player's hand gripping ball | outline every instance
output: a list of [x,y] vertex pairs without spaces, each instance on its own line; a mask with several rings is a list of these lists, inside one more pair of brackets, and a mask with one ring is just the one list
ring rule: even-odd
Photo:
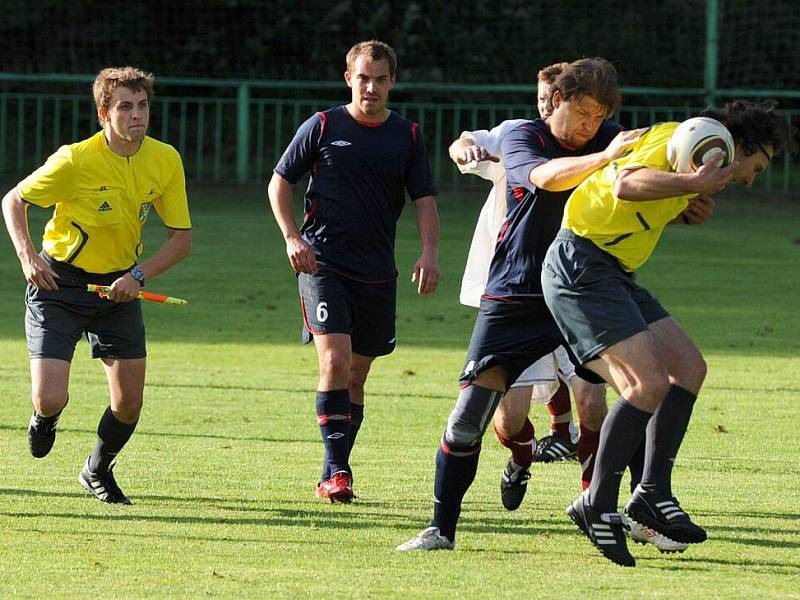
[[734,160],[735,148],[732,136],[725,126],[713,119],[705,117],[695,117],[682,122],[675,130],[667,145],[667,158],[672,168],[679,173],[690,173],[698,170],[705,162],[723,157],[719,167],[729,166]]

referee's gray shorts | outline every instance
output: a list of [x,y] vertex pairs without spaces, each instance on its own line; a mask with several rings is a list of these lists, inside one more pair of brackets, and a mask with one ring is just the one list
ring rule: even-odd
[[57,280],[58,289],[54,291],[40,289],[28,284],[26,291],[26,305],[25,326],[30,358],[53,358],[71,362],[77,342],[84,334],[88,339],[92,358],[143,359],[146,355],[145,328],[139,299],[125,303],[115,303],[86,290],[87,283],[109,285],[127,271],[122,271],[104,274],[92,274],[66,263],[55,261],[43,252],[42,256],[59,276]]
[[649,324],[670,316],[655,297],[635,282],[634,275],[623,270],[615,257],[602,250],[589,240],[581,237],[566,229],[561,229],[548,251],[543,265],[541,282],[546,302],[564,337],[582,365],[594,359],[604,350],[647,329]]

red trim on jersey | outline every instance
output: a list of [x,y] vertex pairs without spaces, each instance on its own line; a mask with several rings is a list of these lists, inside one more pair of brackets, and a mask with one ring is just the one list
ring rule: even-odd
[[323,113],[325,112],[318,112],[317,114],[320,116],[321,120],[320,135],[322,135],[327,123],[327,116]]
[[546,145],[544,140],[540,133],[536,133],[537,137],[538,137],[539,141],[543,148]]
[[525,194],[527,190],[522,187],[513,187],[512,190],[512,194],[514,198],[517,202],[521,202],[524,198]]
[[358,124],[363,126],[370,127],[379,127],[385,123],[388,119],[388,117],[386,120],[379,122],[374,122],[364,121],[357,119],[355,119]]
[[501,242],[504,238],[510,225],[510,220],[506,219],[501,227],[500,231],[498,233],[497,243]]
[[579,148],[567,145],[560,142],[559,141],[559,145],[564,149],[570,151],[575,151]]
[[317,204],[316,202],[311,205],[309,209],[304,215],[304,219],[307,220],[309,219],[317,212],[318,208],[318,202]]
[[322,331],[317,331],[313,330],[309,324],[306,314],[306,310],[303,298],[302,299],[302,295],[300,298],[301,308],[303,319],[305,329],[312,335],[326,335],[326,333]]
[[412,141],[415,143],[416,141],[416,136],[418,127],[418,123],[412,123],[411,128]]

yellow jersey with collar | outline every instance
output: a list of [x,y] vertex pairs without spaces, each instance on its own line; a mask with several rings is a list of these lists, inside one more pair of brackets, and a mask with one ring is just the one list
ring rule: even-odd
[[625,201],[615,196],[614,189],[617,178],[622,171],[639,168],[648,168],[663,171],[673,171],[667,159],[666,148],[669,140],[679,123],[669,122],[651,126],[632,147],[629,151],[592,174],[574,190],[566,205],[562,226],[591,241],[604,251],[614,256],[625,270],[631,272],[642,266],[652,253],[666,225],[681,213],[696,194],[646,201]]
[[169,229],[191,229],[183,167],[179,154],[172,146],[146,136],[137,153],[129,157],[122,157],[114,153],[107,143],[104,132],[100,131],[88,139],[61,147],[38,169],[17,185],[17,192],[24,201],[45,208],[54,206],[53,216],[45,226],[42,249],[55,260],[69,263],[87,272],[106,273],[128,269],[135,264],[143,249],[141,232],[152,206]]

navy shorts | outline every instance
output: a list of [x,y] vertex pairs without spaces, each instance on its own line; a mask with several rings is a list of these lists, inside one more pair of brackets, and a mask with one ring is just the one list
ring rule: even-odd
[[395,349],[396,292],[396,281],[375,284],[362,282],[328,271],[318,271],[315,275],[298,274],[298,283],[304,322],[303,343],[311,342],[312,336],[333,333],[348,334],[351,338],[352,351],[363,356],[377,357],[390,354]]
[[513,384],[522,372],[532,364],[565,343],[543,299],[534,298],[511,302],[496,301],[482,298],[466,357],[464,369],[460,377],[460,383],[465,384],[471,383],[482,372],[494,366],[501,366],[507,373],[507,386]]
[[42,252],[42,256],[59,276],[57,280],[58,289],[54,291],[39,289],[29,284],[26,290],[26,305],[25,326],[30,358],[53,358],[71,362],[77,342],[84,334],[89,342],[92,358],[138,359],[146,357],[145,330],[140,300],[124,303],[115,303],[86,290],[87,283],[108,285],[127,272],[123,271],[104,274],[88,273],[67,263],[57,262]]
[[542,285],[546,301],[559,327],[581,365],[594,359],[604,350],[647,329],[649,325],[670,315],[652,294],[635,282],[634,275],[622,269],[616,258],[601,249],[589,240],[576,235],[568,230],[562,229],[548,250],[542,269]]

